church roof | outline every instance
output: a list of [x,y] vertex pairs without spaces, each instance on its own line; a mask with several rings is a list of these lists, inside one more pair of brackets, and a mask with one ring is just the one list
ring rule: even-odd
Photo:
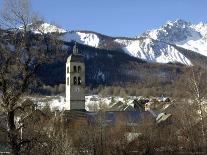
[[[120,120],[125,121],[129,124],[136,123],[134,124],[138,123],[145,118],[154,118],[151,113],[147,111],[143,112],[135,111],[108,111],[104,112],[104,118],[103,116],[104,122],[105,124],[110,125],[114,125]],[[96,120],[100,119],[100,114],[99,112],[77,111],[68,111],[66,116],[65,114],[65,116],[71,119],[75,119],[73,118],[78,117],[84,118],[84,116],[86,120],[91,123],[95,123],[96,121]]]
[[75,45],[73,47],[73,51],[71,55],[67,58],[67,62],[84,62],[84,56],[79,53],[77,44],[75,42]]
[[67,62],[84,62],[84,57],[82,55],[78,54],[72,54],[67,58]]

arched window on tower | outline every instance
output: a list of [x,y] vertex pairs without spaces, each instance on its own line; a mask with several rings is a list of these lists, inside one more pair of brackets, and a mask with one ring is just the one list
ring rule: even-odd
[[80,74],[81,70],[81,66],[78,66],[78,71]]
[[69,85],[69,76],[67,79],[67,85]]
[[78,77],[78,85],[81,85],[81,79],[82,78]]
[[74,72],[77,72],[77,68],[78,67],[74,66],[73,67]]
[[69,67],[67,67],[67,73],[69,73]]
[[75,77],[74,76],[73,81],[74,85],[77,85],[77,78]]

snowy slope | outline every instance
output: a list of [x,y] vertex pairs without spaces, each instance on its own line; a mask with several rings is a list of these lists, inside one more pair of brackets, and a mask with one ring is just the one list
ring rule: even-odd
[[153,30],[148,32],[144,34],[143,35],[147,37],[154,38],[152,39],[163,41],[167,43],[174,44],[176,45],[192,51],[194,51],[201,54],[205,56],[207,56],[207,24],[202,23],[196,24],[192,24],[183,20],[177,20],[173,22],[170,22],[172,21],[167,22],[167,24],[158,29]]
[[44,23],[40,25],[38,29],[33,32],[38,33],[42,33],[40,32],[45,33],[53,33],[55,32],[59,33],[63,33],[67,32],[67,31],[54,25],[48,24],[49,23]]
[[61,40],[68,42],[75,41],[82,44],[90,46],[95,47],[97,48],[99,45],[99,40],[100,40],[98,36],[94,33],[88,32],[81,32],[75,31],[72,31],[68,32],[61,36]]
[[193,28],[199,32],[200,32],[201,35],[204,36],[207,34],[207,24],[206,24],[202,22],[200,23],[196,25],[197,24],[192,25],[192,29]]
[[187,37],[189,38],[179,43],[176,44],[178,45],[185,48],[199,53],[205,56],[207,56],[207,24],[201,23],[200,23],[196,25],[191,25],[189,26],[200,34],[200,37]]
[[124,51],[132,56],[145,60],[149,62],[166,63],[172,62],[173,63],[181,63],[189,66],[192,65],[191,61],[189,60],[182,54],[178,51],[172,46],[168,44],[161,42],[155,40],[150,38],[146,38],[140,40],[140,39],[128,41],[129,40],[123,40],[117,39],[116,41],[122,44],[123,45],[123,49]]
[[[67,31],[52,24],[39,22],[37,23],[34,25],[35,24],[30,24],[28,25],[28,29],[32,31],[32,32],[36,34],[40,34],[44,33],[42,34],[53,33],[61,33],[59,34],[64,33],[68,32]],[[19,29],[22,30],[23,28],[23,26],[20,26]]]

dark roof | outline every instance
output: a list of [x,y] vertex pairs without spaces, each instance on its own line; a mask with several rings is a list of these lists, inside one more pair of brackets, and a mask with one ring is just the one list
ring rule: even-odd
[[84,62],[84,56],[83,56],[80,54],[72,54],[68,57],[67,62]]
[[10,149],[8,144],[4,143],[0,143],[0,154],[3,154],[1,155],[6,154],[10,154]]
[[84,109],[82,110],[67,110],[63,112],[63,115],[65,119],[70,120],[76,119],[79,118],[87,118],[87,114],[88,112]]
[[[110,124],[114,125],[116,122],[121,121],[126,121],[128,123],[139,123],[142,119],[147,118],[151,118],[153,117],[151,113],[146,111],[145,112],[131,111],[107,111],[102,114],[103,120],[106,124]],[[85,118],[88,122],[93,123],[94,123],[101,118],[98,117],[100,117],[99,112],[92,112],[74,111],[70,111],[65,114],[65,117],[69,119],[76,119],[77,117],[80,118]]]

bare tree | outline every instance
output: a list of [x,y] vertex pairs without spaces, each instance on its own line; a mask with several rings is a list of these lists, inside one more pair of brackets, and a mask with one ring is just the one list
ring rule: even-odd
[[195,73],[193,69],[192,71],[191,82],[191,89],[190,89],[193,96],[193,102],[196,106],[197,112],[199,116],[200,123],[201,129],[203,147],[205,150],[203,151],[207,152],[206,147],[206,131],[207,129],[205,121],[207,115],[206,114],[206,95],[206,89],[205,87],[206,83],[203,76],[204,76],[205,73],[203,72],[199,72]]
[[178,135],[178,143],[181,149],[182,147],[183,151],[186,151],[192,152],[195,151],[206,151],[206,128],[207,130],[206,121],[206,86],[205,88],[206,82],[206,73],[203,71],[195,68],[191,68],[189,72],[185,77],[183,82],[179,84],[182,90],[183,88],[183,94],[185,94],[185,97],[179,101],[176,101],[175,109],[173,111],[173,116],[175,120],[174,123],[175,131]]
[[4,5],[2,9],[0,21],[1,25],[0,36],[0,60],[1,58],[0,67],[0,83],[1,103],[0,105],[3,109],[4,113],[7,117],[7,129],[2,129],[7,133],[12,154],[16,155],[20,154],[22,148],[29,143],[32,142],[28,139],[22,139],[20,134],[20,130],[24,127],[25,124],[19,125],[18,120],[18,113],[23,112],[25,110],[23,105],[24,99],[22,99],[23,95],[28,92],[30,88],[34,88],[35,81],[36,77],[35,76],[42,64],[51,62],[54,58],[55,53],[57,50],[57,43],[55,38],[53,34],[44,34],[36,35],[30,31],[37,28],[39,20],[32,14],[28,0],[5,0]]

